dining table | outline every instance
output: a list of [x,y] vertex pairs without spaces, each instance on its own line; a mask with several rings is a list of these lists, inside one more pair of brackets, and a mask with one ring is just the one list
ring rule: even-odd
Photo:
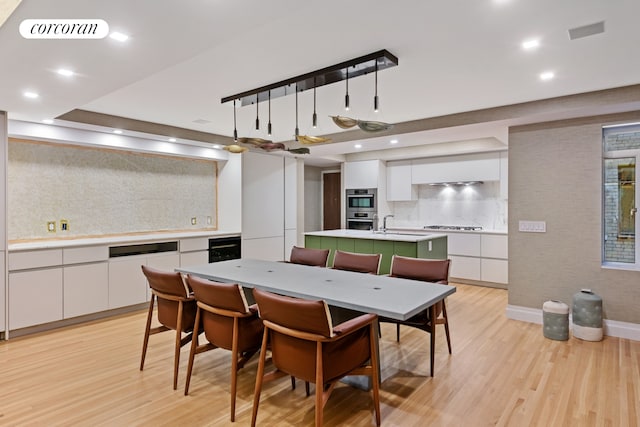
[[[296,264],[288,262],[241,258],[201,265],[179,267],[176,271],[219,282],[237,283],[246,288],[255,288],[293,297],[326,301],[330,307],[336,307],[356,313],[373,313],[379,316],[399,320],[406,320],[427,309],[431,310],[431,316],[435,317],[435,304],[457,291],[455,287],[446,285],[393,277]],[[434,363],[433,350],[435,342],[435,322],[431,322],[431,377],[434,372]]]

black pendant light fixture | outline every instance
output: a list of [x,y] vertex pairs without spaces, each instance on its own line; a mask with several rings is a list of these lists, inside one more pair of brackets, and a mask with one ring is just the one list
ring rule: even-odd
[[233,102],[234,106],[234,126],[233,137],[235,142],[237,142],[238,138],[238,135],[236,125],[236,101],[235,98]]
[[255,129],[258,130],[259,130],[260,126],[259,121],[259,94],[256,94],[256,116]]
[[378,69],[377,58],[375,61],[375,69],[374,73],[375,79],[375,86],[374,105],[374,112],[378,113],[379,109],[378,86]]
[[349,70],[347,66],[346,71],[346,80],[345,78],[346,84],[345,104],[345,110],[348,111],[349,111],[349,94],[348,90],[349,86]]
[[268,136],[271,136],[272,134],[271,113],[271,90],[269,90],[268,93],[268,123],[267,132]]
[[299,132],[298,121],[298,85],[296,82],[295,89],[295,110],[296,108],[295,115],[295,140],[298,141]]
[[[313,89],[314,104],[312,120],[313,127],[317,128],[317,87],[339,82],[344,80],[346,88],[345,97],[345,109],[349,110],[350,106],[349,91],[349,79],[373,73],[375,86],[374,101],[374,110],[378,111],[380,107],[377,87],[378,83],[377,75],[379,70],[384,70],[398,65],[398,58],[386,50],[381,50],[345,61],[326,67],[250,90],[221,98],[222,104],[233,100],[234,106],[234,141],[238,141],[236,101],[240,101],[240,107],[256,103],[256,130],[259,130],[259,102],[268,101],[268,115],[267,135],[272,136],[271,109],[271,98],[286,96],[291,94],[291,86],[295,83],[296,107],[296,119],[295,130],[296,140],[301,137],[298,125],[298,92]],[[391,125],[386,123],[352,119],[348,117],[332,116],[337,125],[342,128],[358,126],[363,130],[369,132],[377,132],[390,129]],[[320,142],[311,137],[313,143]],[[346,121],[348,122],[348,126],[344,127]]]
[[314,98],[314,108],[312,118],[312,124],[313,128],[317,128],[317,123],[316,104],[316,79],[314,76],[313,100]]

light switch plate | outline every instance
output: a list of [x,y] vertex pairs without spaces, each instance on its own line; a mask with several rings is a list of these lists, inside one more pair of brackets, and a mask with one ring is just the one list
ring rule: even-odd
[[520,220],[519,223],[519,231],[523,232],[527,232],[542,233],[546,232],[546,221],[530,221]]

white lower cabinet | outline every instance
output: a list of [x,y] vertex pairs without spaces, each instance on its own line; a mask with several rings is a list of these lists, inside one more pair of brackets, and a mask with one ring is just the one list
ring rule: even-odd
[[109,261],[108,274],[109,289],[108,296],[108,308],[111,309],[147,302],[147,283],[141,269],[141,265],[146,264],[146,256],[142,255],[136,255],[119,258],[113,258]]
[[60,320],[63,318],[63,267],[34,270],[11,272],[9,274],[9,329],[13,330]]
[[480,280],[481,276],[481,264],[479,258],[459,256],[454,256],[452,255],[448,257],[451,259],[450,277],[474,280]]
[[63,314],[65,319],[97,312],[103,311],[108,309],[109,286],[108,279],[108,262],[95,263],[67,266],[63,267]]
[[180,266],[184,267],[185,266],[201,265],[209,263],[209,251],[198,251],[194,252],[182,253],[180,255]]
[[507,236],[502,234],[466,233],[447,233],[448,239],[448,249],[449,257],[452,261],[450,275],[454,279],[463,279],[504,284],[508,284],[508,253]]
[[482,259],[481,264],[481,280],[483,281],[499,283],[504,284],[508,284],[508,261],[501,259]]

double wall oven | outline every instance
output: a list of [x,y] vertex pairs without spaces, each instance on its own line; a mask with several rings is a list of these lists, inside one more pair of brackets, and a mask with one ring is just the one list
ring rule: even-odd
[[370,230],[374,228],[374,221],[377,221],[377,189],[348,189],[346,192],[346,220],[348,229]]

